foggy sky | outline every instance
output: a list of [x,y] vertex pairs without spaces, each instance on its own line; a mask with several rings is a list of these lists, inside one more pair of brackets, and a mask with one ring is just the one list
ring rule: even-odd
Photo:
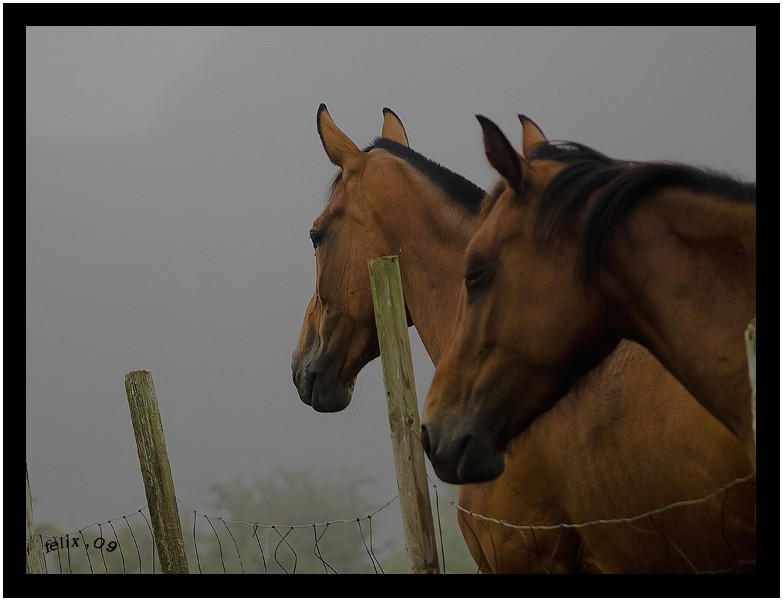
[[[337,171],[324,152],[316,130],[316,108],[324,101],[337,125],[361,148],[381,133],[382,109],[389,106],[404,122],[412,148],[488,189],[496,178],[485,158],[477,112],[494,120],[512,141],[522,139],[517,113],[530,115],[550,139],[576,140],[617,158],[676,160],[725,170],[750,180],[756,179],[756,36],[754,27],[698,28],[416,27],[122,28],[28,27],[26,46],[26,452],[36,523],[51,521],[71,530],[124,515],[146,504],[124,386],[126,372],[148,369],[154,378],[177,495],[191,507],[202,510],[204,489],[211,483],[262,477],[277,466],[361,469],[376,478],[383,502],[397,495],[380,363],[377,358],[360,373],[351,405],[341,414],[319,414],[301,402],[291,381],[290,359],[315,282],[315,262],[307,231],[324,206],[328,183]],[[420,407],[434,370],[414,331],[410,329]]]

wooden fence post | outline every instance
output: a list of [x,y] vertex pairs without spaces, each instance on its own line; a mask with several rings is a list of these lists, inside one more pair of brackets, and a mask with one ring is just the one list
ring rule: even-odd
[[386,393],[398,488],[410,569],[412,573],[440,573],[433,518],[427,483],[424,454],[420,438],[420,425],[403,293],[397,255],[369,260],[368,264]]
[[26,574],[32,574],[45,573],[43,554],[39,538],[35,531],[33,515],[29,476],[26,465],[26,528],[27,532],[26,543]]
[[125,384],[148,505],[152,520],[153,531],[163,573],[189,573],[174,487],[152,375],[147,371],[134,371],[125,375]]
[[749,374],[752,392],[751,400],[752,422],[754,441],[756,436],[756,317],[749,324],[745,332],[745,340],[748,359],[748,364]]

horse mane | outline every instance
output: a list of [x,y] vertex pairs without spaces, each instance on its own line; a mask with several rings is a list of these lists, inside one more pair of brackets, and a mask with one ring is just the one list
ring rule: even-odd
[[586,284],[593,283],[606,244],[613,231],[624,221],[639,199],[668,187],[680,187],[733,202],[756,202],[756,185],[718,170],[666,161],[642,162],[614,159],[584,145],[572,142],[545,142],[535,146],[528,158],[553,160],[567,164],[548,184],[534,210],[534,229],[540,243],[547,244],[563,236],[589,198],[595,193],[595,201],[585,223],[577,265],[578,274]]
[[449,196],[470,212],[474,214],[478,213],[481,202],[485,194],[484,190],[461,175],[422,155],[409,147],[387,138],[378,137],[362,150],[366,152],[374,148],[383,149],[401,159],[419,171],[445,192]]

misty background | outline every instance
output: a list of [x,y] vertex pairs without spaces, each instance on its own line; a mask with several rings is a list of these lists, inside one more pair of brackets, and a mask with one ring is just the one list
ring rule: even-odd
[[[398,495],[379,358],[360,373],[350,407],[337,414],[319,414],[301,402],[291,380],[290,359],[315,282],[315,260],[307,232],[323,207],[335,166],[327,159],[316,130],[316,109],[324,101],[337,125],[361,148],[381,133],[383,107],[392,108],[404,122],[412,148],[487,188],[497,179],[485,158],[477,112],[495,121],[512,142],[522,145],[518,112],[532,117],[550,139],[576,140],[621,159],[682,161],[724,170],[749,180],[756,180],[756,31],[751,27],[28,27],[26,31],[26,454],[36,523],[52,523],[67,531],[128,514],[147,505],[123,380],[127,372],[146,369],[153,374],[177,496],[185,505],[204,512],[210,486],[223,483],[252,483],[281,470],[337,474],[341,468],[368,475],[378,507]],[[410,330],[420,411],[434,370],[414,330]],[[456,488],[440,484],[440,491],[456,499]]]

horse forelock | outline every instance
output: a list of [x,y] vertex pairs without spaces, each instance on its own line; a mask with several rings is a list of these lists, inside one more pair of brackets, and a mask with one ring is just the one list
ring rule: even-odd
[[328,205],[333,195],[336,188],[342,180],[342,170],[338,170],[329,183],[326,194],[324,198],[324,206]]

